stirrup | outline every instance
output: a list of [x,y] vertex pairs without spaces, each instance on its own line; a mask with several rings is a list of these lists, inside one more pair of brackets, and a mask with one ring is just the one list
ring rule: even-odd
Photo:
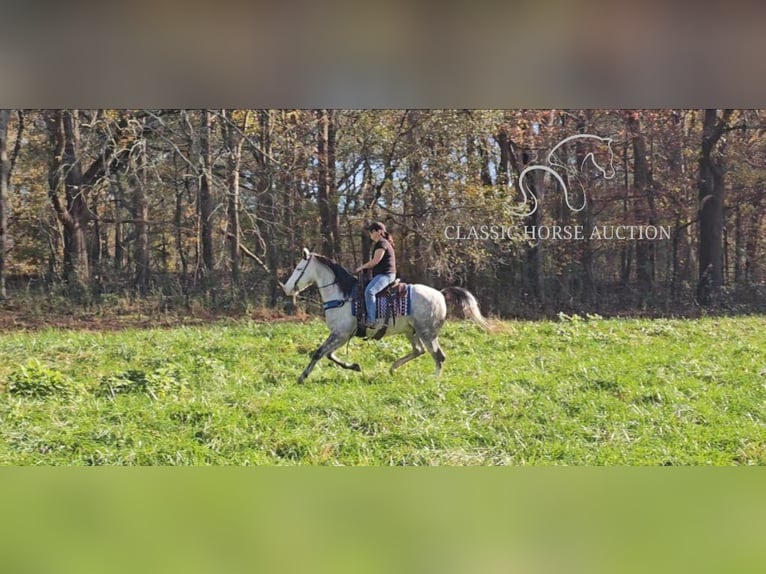
[[367,339],[372,337],[372,335],[368,335],[368,331],[372,330],[374,335],[377,331],[377,322],[370,324],[367,323],[366,319],[362,320],[358,318],[356,332],[355,336]]
[[384,324],[374,332],[374,333],[370,338],[374,340],[377,340],[382,339],[385,335],[387,331],[388,327],[388,325]]
[[366,340],[377,340],[383,338],[387,331],[388,327],[385,323],[381,324],[377,322],[372,325],[358,325],[356,336],[357,336]]

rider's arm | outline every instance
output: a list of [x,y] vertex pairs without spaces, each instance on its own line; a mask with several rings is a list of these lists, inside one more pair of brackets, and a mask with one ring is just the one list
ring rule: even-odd
[[357,269],[357,271],[375,267],[382,259],[385,254],[385,249],[381,248],[375,249],[375,251],[371,260],[365,264],[364,264]]

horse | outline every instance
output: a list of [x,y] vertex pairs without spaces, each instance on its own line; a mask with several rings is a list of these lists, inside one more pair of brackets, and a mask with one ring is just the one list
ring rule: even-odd
[[533,171],[542,171],[551,175],[560,185],[564,192],[564,198],[567,205],[572,212],[580,212],[585,208],[587,200],[583,189],[583,201],[581,207],[574,207],[570,201],[568,188],[562,177],[554,168],[558,168],[566,172],[573,172],[576,176],[577,170],[557,161],[555,154],[558,149],[568,142],[574,140],[595,140],[606,145],[609,156],[609,171],[597,162],[594,152],[587,153],[580,166],[581,172],[586,162],[589,158],[604,179],[613,179],[617,173],[614,167],[614,153],[612,147],[613,139],[589,134],[577,134],[564,139],[551,149],[547,156],[546,161],[551,167],[544,165],[532,165],[525,168],[519,175],[519,187],[522,193],[524,206],[531,199],[533,203],[532,209],[522,215],[526,217],[534,214],[538,207],[538,201],[536,195],[526,185],[526,176]]
[[[340,265],[328,258],[303,248],[303,255],[283,288],[286,295],[293,296],[315,283],[318,287],[330,335],[313,353],[310,361],[298,379],[299,384],[303,383],[319,361],[326,356],[333,362],[345,369],[361,371],[361,367],[356,363],[348,363],[335,356],[335,351],[351,339],[357,331],[357,319],[352,309],[352,292],[357,279]],[[395,322],[386,329],[384,336],[402,334],[408,338],[413,350],[407,355],[395,361],[390,368],[390,373],[428,351],[435,361],[436,368],[435,375],[440,376],[445,357],[438,340],[438,333],[446,319],[447,311],[445,295],[455,299],[461,306],[464,313],[485,330],[490,330],[489,325],[481,313],[476,298],[467,290],[454,286],[440,290],[421,284],[411,284],[411,315],[397,317]],[[376,327],[382,322],[379,318]]]

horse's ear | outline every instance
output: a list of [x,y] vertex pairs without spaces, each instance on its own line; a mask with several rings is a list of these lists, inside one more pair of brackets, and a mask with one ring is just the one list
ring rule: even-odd
[[303,249],[303,255],[304,259],[309,259],[310,257],[310,252],[305,246]]

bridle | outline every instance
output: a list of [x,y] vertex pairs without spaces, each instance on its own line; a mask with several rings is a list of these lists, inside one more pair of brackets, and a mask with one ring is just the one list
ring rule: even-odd
[[[297,288],[298,283],[303,276],[309,265],[313,256],[313,252],[306,261],[306,264],[300,273],[294,284]],[[338,282],[337,278],[332,282],[322,286],[317,285],[317,288],[320,289],[336,284]]]
[[313,256],[313,254],[311,254],[307,260],[306,258],[306,264],[302,270],[298,277],[295,281],[293,285],[296,287],[303,276],[309,265]]

